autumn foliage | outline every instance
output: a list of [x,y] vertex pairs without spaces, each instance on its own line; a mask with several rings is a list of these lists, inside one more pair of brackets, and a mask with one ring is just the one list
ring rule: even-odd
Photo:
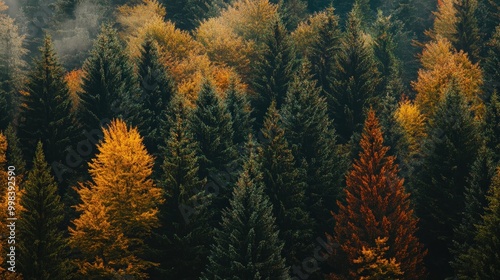
[[336,223],[334,234],[334,238],[340,245],[341,251],[347,256],[348,268],[346,275],[353,279],[359,277],[358,272],[363,256],[362,252],[363,248],[377,248],[377,238],[387,238],[386,246],[390,247],[385,254],[388,260],[394,259],[399,264],[404,274],[400,279],[422,279],[424,272],[422,261],[425,254],[419,241],[415,236],[418,221],[410,205],[409,195],[405,190],[402,179],[398,175],[398,167],[393,156],[387,155],[389,148],[383,145],[383,138],[379,122],[374,112],[370,111],[366,120],[360,144],[362,150],[352,167],[346,178],[345,203],[338,202],[339,211],[334,216]]

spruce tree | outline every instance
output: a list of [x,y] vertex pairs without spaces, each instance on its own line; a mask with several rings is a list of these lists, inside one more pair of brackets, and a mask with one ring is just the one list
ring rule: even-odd
[[481,50],[479,45],[481,41],[477,19],[476,11],[478,3],[478,0],[459,0],[454,3],[454,7],[456,11],[456,16],[457,20],[455,25],[456,33],[456,39],[453,46],[458,50],[462,50],[467,53],[468,53],[469,57],[473,63],[477,63],[480,59]]
[[404,274],[400,279],[421,279],[425,274],[423,259],[425,255],[422,245],[416,236],[418,221],[410,204],[410,198],[403,185],[403,180],[398,175],[398,167],[395,163],[395,157],[387,155],[389,147],[383,145],[383,137],[380,125],[373,110],[370,110],[364,127],[360,144],[361,148],[359,158],[354,161],[353,165],[346,178],[345,202],[337,202],[339,209],[338,214],[334,214],[335,222],[334,239],[340,244],[340,248],[347,258],[346,277],[354,279],[359,277],[360,264],[355,261],[359,256],[363,247],[374,248],[379,244],[375,241],[379,238],[387,238],[386,245],[389,249],[386,254],[387,259],[395,259],[399,264]]
[[480,142],[477,126],[470,110],[461,93],[452,85],[439,105],[430,123],[428,131],[428,138],[424,144],[422,163],[413,181],[413,189],[417,195],[417,212],[421,220],[421,239],[429,249],[429,253],[426,262],[431,277],[441,279],[453,275],[449,263],[452,259],[449,251],[453,234],[453,228],[460,223],[465,207],[464,193],[466,188],[468,174],[470,174],[472,165],[477,156],[478,146]]
[[5,136],[9,145],[7,151],[7,160],[11,165],[15,166],[18,174],[24,174],[26,170],[26,161],[24,160],[22,151],[20,146],[20,142],[14,127],[11,123],[5,131]]
[[259,165],[256,161],[255,151],[250,151],[249,157],[245,164],[242,172],[234,189],[232,198],[230,202],[230,206],[223,211],[220,228],[216,229],[214,235],[214,243],[211,248],[208,267],[200,279],[249,279],[289,279],[288,270],[285,266],[285,260],[281,255],[283,243],[279,238],[279,232],[275,224],[275,219],[273,215],[273,207],[264,193],[264,187]]
[[500,25],[494,33],[491,39],[487,44],[488,44],[486,49],[488,49],[487,55],[485,56],[484,67],[484,73],[486,93],[490,95],[494,92],[500,92]]
[[141,55],[138,62],[138,77],[140,84],[140,92],[141,98],[139,114],[136,119],[142,118],[143,120],[139,129],[141,134],[144,138],[144,143],[150,154],[154,155],[155,157],[159,157],[159,147],[162,142],[162,137],[160,128],[164,125],[167,107],[172,97],[176,91],[176,87],[173,80],[168,73],[166,68],[159,60],[159,56],[157,46],[151,38],[147,38],[142,46]]
[[286,100],[282,110],[283,127],[285,131],[285,136],[291,146],[297,167],[305,168],[307,185],[306,194],[306,204],[311,217],[319,223],[313,234],[321,234],[332,227],[330,212],[334,206],[331,202],[337,200],[342,184],[342,178],[346,169],[344,160],[336,144],[336,135],[328,117],[326,99],[320,96],[320,91],[309,75],[307,65],[304,65],[299,74],[294,79],[287,94]]
[[332,80],[332,91],[327,97],[330,114],[333,118],[336,130],[339,135],[339,140],[342,144],[348,142],[353,134],[360,131],[364,117],[364,111],[376,96],[377,90],[380,80],[380,76],[374,56],[372,47],[367,43],[361,28],[361,19],[358,17],[359,9],[358,5],[354,5],[353,9],[349,14],[346,26],[346,32],[342,40],[341,47],[336,62],[335,67],[336,71]]
[[494,154],[486,147],[482,146],[476,159],[472,167],[470,176],[467,180],[467,186],[464,194],[465,202],[465,208],[461,222],[454,230],[453,245],[450,250],[455,257],[451,263],[456,275],[460,275],[462,279],[467,275],[468,279],[472,279],[476,273],[471,273],[469,266],[471,260],[467,258],[467,253],[470,247],[475,244],[474,240],[477,230],[476,225],[481,218],[487,205],[486,195],[489,187],[492,183],[493,178],[495,174],[495,165],[493,161]]
[[227,108],[230,113],[232,118],[233,130],[233,144],[240,146],[248,141],[248,137],[252,132],[253,123],[254,119],[251,117],[252,109],[245,93],[237,89],[235,83],[231,83],[229,88],[226,93],[225,103]]
[[106,123],[117,117],[121,117],[128,121],[132,121],[133,125],[140,125],[140,120],[130,118],[139,115],[137,112],[139,104],[137,97],[138,91],[137,80],[133,72],[132,66],[126,55],[123,45],[118,36],[117,32],[110,25],[103,25],[101,32],[95,42],[90,55],[84,63],[83,68],[85,75],[83,79],[80,109],[80,119],[85,129],[89,131],[95,129],[100,129],[102,123]]
[[261,59],[258,63],[255,72],[256,74],[253,85],[255,91],[257,95],[253,105],[257,128],[262,126],[263,120],[267,109],[273,100],[275,100],[277,108],[280,109],[284,101],[289,86],[293,78],[293,74],[296,67],[296,55],[286,30],[280,20],[277,20],[272,27],[272,31],[267,37],[265,50]]
[[33,163],[33,168],[28,174],[27,178],[24,184],[24,192],[20,204],[23,208],[19,218],[19,272],[22,273],[24,279],[70,279],[67,242],[60,227],[64,217],[63,206],[60,196],[58,194],[58,187],[43,154],[42,142],[38,142]]
[[458,275],[458,279],[473,279],[477,280],[484,279],[498,279],[500,276],[500,260],[497,253],[500,252],[500,242],[498,238],[498,233],[500,230],[500,173],[497,168],[496,175],[488,192],[487,199],[488,205],[482,218],[477,224],[477,233],[474,240],[475,242],[468,251],[467,253],[462,256],[467,265]]
[[334,9],[330,7],[325,10],[327,16],[326,21],[321,24],[318,31],[317,36],[310,49],[308,55],[308,60],[310,61],[312,78],[317,81],[317,86],[322,88],[322,92],[323,96],[327,96],[333,91],[331,83],[335,69],[335,58],[339,50],[340,32],[338,25],[338,18],[334,13]]
[[312,232],[313,224],[305,205],[305,193],[307,186],[304,168],[298,168],[291,150],[285,137],[285,133],[282,127],[282,121],[273,101],[267,112],[263,127],[261,131],[262,139],[260,139],[262,143],[258,150],[258,160],[262,171],[265,194],[269,197],[273,207],[273,215],[276,219],[276,223],[280,231],[279,237],[285,242],[283,254],[287,259],[289,265],[299,263],[306,257],[312,238]]
[[227,205],[231,192],[229,188],[229,184],[232,180],[232,176],[235,170],[233,165],[236,159],[236,150],[233,143],[233,126],[230,113],[225,105],[220,99],[215,91],[214,87],[207,81],[205,81],[196,101],[196,107],[190,117],[190,129],[193,134],[194,138],[198,143],[200,151],[199,172],[199,178],[207,178],[208,181],[216,184],[219,192],[216,198],[216,204],[218,209],[222,209]]
[[41,55],[35,62],[34,66],[29,75],[26,87],[27,94],[23,96],[23,100],[24,106],[21,107],[18,132],[21,144],[26,160],[31,160],[38,141],[42,141],[46,158],[48,163],[61,162],[64,158],[64,150],[73,144],[76,136],[76,123],[74,115],[72,111],[72,102],[70,98],[68,87],[64,79],[64,70],[60,64],[54,51],[50,37],[45,37],[43,46],[40,50]]
[[500,160],[500,100],[498,96],[496,89],[486,104],[486,111],[484,123],[485,123],[485,133],[487,145],[494,155],[494,161],[499,164]]
[[211,213],[207,208],[212,197],[204,192],[205,179],[198,179],[198,167],[199,157],[197,144],[188,128],[187,115],[187,109],[180,97],[173,97],[170,108],[172,114],[170,131],[164,152],[164,161],[162,167],[163,174],[161,184],[164,190],[165,201],[161,207],[159,217],[161,226],[154,233],[153,250],[160,265],[151,276],[152,278],[197,279],[205,266],[212,234],[208,221]]

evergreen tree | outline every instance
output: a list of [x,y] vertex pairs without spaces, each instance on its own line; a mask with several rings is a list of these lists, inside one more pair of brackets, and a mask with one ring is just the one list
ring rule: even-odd
[[[108,122],[112,119],[120,116],[130,121],[130,116],[139,116],[137,112],[139,104],[137,101],[138,90],[136,77],[134,75],[132,66],[127,57],[123,46],[116,31],[110,25],[104,25],[98,37],[95,41],[90,55],[85,62],[83,68],[85,75],[83,79],[80,109],[80,119],[83,124],[84,128],[88,130],[99,129],[102,123]],[[136,125],[140,124],[140,120],[133,119],[133,124]]]
[[456,15],[457,21],[455,25],[456,33],[456,39],[453,46],[458,50],[462,50],[467,53],[474,64],[480,60],[479,56],[481,52],[479,43],[481,42],[476,14],[477,4],[478,6],[477,0],[459,0],[454,3],[454,7],[456,11]]
[[72,108],[72,102],[69,95],[68,87],[64,79],[64,70],[59,63],[54,51],[50,37],[45,37],[43,46],[40,50],[40,58],[35,61],[35,64],[28,77],[26,88],[27,94],[23,96],[23,101],[24,105],[21,108],[18,133],[26,160],[31,159],[36,147],[38,141],[42,141],[46,158],[48,163],[59,162],[64,159],[64,152],[67,147],[73,144],[76,136],[76,124]]
[[465,206],[464,194],[467,183],[467,178],[477,154],[479,142],[477,127],[470,110],[464,99],[463,95],[452,85],[439,105],[434,116],[430,121],[430,126],[428,130],[428,138],[424,145],[422,163],[413,182],[413,188],[417,195],[417,212],[421,220],[421,230],[420,235],[423,242],[430,249],[426,262],[431,277],[442,279],[452,274],[450,264],[451,258],[448,248],[450,248],[453,235],[453,228],[460,223]]
[[24,279],[38,279],[42,280],[55,279],[70,279],[69,274],[69,266],[67,244],[60,227],[64,217],[63,206],[60,196],[58,194],[58,187],[45,160],[42,143],[38,142],[33,163],[33,168],[28,174],[27,179],[24,184],[24,192],[20,204],[23,208],[19,218],[19,272],[22,273]]
[[7,160],[11,165],[15,166],[17,171],[18,175],[25,173],[26,169],[26,163],[23,157],[23,155],[18,137],[13,125],[12,124],[7,127],[5,131],[5,137],[7,138],[7,142],[9,143],[7,151]]
[[347,143],[353,134],[360,131],[364,116],[364,111],[376,96],[376,91],[380,81],[380,76],[373,53],[373,50],[367,42],[361,29],[361,22],[358,16],[359,10],[358,5],[355,5],[348,18],[345,33],[341,44],[341,48],[337,57],[335,67],[336,71],[332,80],[332,91],[327,97],[330,113],[334,120],[336,130],[339,135],[341,143]]
[[488,205],[480,222],[476,224],[477,229],[477,233],[475,237],[475,242],[463,257],[467,262],[467,266],[458,274],[458,279],[496,279],[500,277],[500,259],[497,257],[500,250],[500,243],[498,237],[498,233],[500,230],[500,173],[497,169],[497,173],[489,190],[487,198]]
[[156,253],[161,266],[150,276],[154,278],[197,279],[205,266],[212,234],[208,221],[210,214],[207,208],[210,201],[210,196],[204,192],[205,179],[201,180],[198,176],[198,163],[199,159],[197,144],[188,128],[187,117],[187,109],[180,97],[174,97],[171,103],[170,110],[172,114],[170,133],[166,144],[164,160],[162,167],[163,171],[163,179],[161,183],[164,190],[165,201],[160,208],[160,226],[154,233]]
[[486,105],[486,111],[484,123],[485,123],[485,133],[487,145],[494,155],[494,161],[499,164],[500,160],[500,101],[496,90],[495,90]]
[[471,273],[469,266],[471,260],[467,258],[467,250],[475,243],[474,240],[477,230],[475,225],[480,221],[485,209],[487,205],[486,195],[489,187],[495,174],[495,164],[493,164],[493,153],[483,145],[480,150],[477,158],[472,167],[471,173],[467,181],[466,189],[464,194],[465,202],[465,208],[461,222],[454,230],[453,245],[451,248],[454,258],[451,264],[456,274],[462,277],[468,275],[466,279],[473,279],[475,273]]
[[261,167],[263,178],[263,182],[265,187],[264,191],[269,198],[273,206],[273,215],[276,219],[276,223],[280,231],[279,238],[285,242],[283,253],[290,265],[300,263],[305,257],[312,239],[312,226],[313,224],[305,206],[305,193],[307,186],[305,179],[305,170],[302,168],[297,168],[294,156],[285,137],[285,133],[282,127],[282,121],[273,101],[266,115],[262,131],[262,145],[258,149],[258,160]]
[[389,249],[386,253],[388,259],[394,258],[399,264],[404,274],[400,279],[420,279],[424,276],[423,259],[425,255],[423,248],[416,235],[418,221],[410,204],[409,194],[405,190],[402,179],[398,175],[398,167],[393,156],[386,155],[389,147],[383,145],[383,137],[381,128],[373,110],[369,111],[360,142],[361,151],[346,179],[345,202],[338,202],[339,212],[334,214],[335,222],[335,238],[347,259],[347,272],[350,279],[359,277],[360,264],[355,261],[360,255],[360,251],[364,248],[375,248],[377,238],[387,238],[386,245]]
[[273,208],[268,198],[264,193],[264,187],[260,171],[254,151],[250,151],[249,158],[245,164],[242,172],[234,189],[232,198],[230,202],[230,207],[223,211],[220,228],[215,230],[214,241],[209,258],[209,264],[201,279],[289,279],[288,270],[285,266],[285,260],[281,254],[283,243],[279,238],[279,233],[275,225],[275,219],[273,215]]
[[283,128],[285,129],[285,136],[291,146],[297,167],[305,168],[307,185],[306,194],[306,204],[313,219],[321,223],[315,230],[314,234],[322,234],[333,226],[329,212],[334,207],[331,202],[337,200],[342,184],[342,178],[346,169],[344,160],[340,155],[336,142],[336,135],[328,117],[326,99],[320,96],[320,91],[307,73],[309,71],[305,65],[300,73],[296,76],[289,89],[285,103],[282,109]]
[[242,145],[248,141],[248,137],[252,132],[253,123],[254,119],[251,117],[252,109],[248,100],[245,94],[237,89],[235,83],[231,83],[229,88],[226,93],[226,98],[225,100],[226,106],[231,115],[232,119],[233,136],[233,141],[235,145]]
[[150,154],[159,158],[159,147],[162,142],[162,137],[160,128],[164,125],[167,107],[172,97],[176,91],[176,87],[173,80],[169,75],[164,67],[159,60],[159,56],[157,46],[151,38],[145,40],[142,46],[141,56],[138,62],[138,77],[140,82],[141,108],[139,112],[140,116],[137,116],[136,119],[142,118],[143,120],[139,129],[144,138],[144,143]]
[[91,181],[78,185],[77,192],[81,199],[79,204],[74,207],[80,215],[69,229],[70,235],[70,245],[75,251],[77,257],[73,260],[78,267],[78,274],[84,279],[106,279],[131,277],[137,279],[149,279],[145,270],[154,265],[145,255],[145,239],[150,236],[152,229],[158,227],[158,207],[163,201],[161,188],[155,186],[150,177],[152,173],[153,159],[147,152],[141,137],[136,128],[129,128],[122,120],[113,120],[108,129],[104,129],[104,137],[98,148],[98,154],[89,165],[89,172],[91,176]]
[[485,57],[484,65],[485,87],[488,95],[490,95],[494,92],[500,92],[500,25],[494,33],[491,39],[488,43],[488,47],[484,49],[488,49],[487,55]]
[[190,128],[193,134],[194,138],[198,143],[200,151],[199,172],[199,178],[207,178],[208,181],[216,184],[219,191],[216,201],[217,209],[222,209],[226,206],[229,199],[231,191],[228,185],[231,181],[231,178],[227,179],[227,175],[232,176],[233,166],[236,159],[236,151],[233,142],[233,126],[230,113],[224,103],[221,101],[212,85],[207,81],[205,81],[196,101],[196,107],[191,115]]
[[312,78],[316,80],[318,86],[322,88],[323,96],[328,96],[333,91],[331,82],[335,69],[335,58],[339,50],[340,35],[340,31],[338,27],[338,18],[334,13],[334,9],[330,7],[326,9],[327,20],[321,24],[314,42],[312,45],[308,55],[308,59],[311,64],[311,70]]
[[296,66],[296,55],[286,30],[281,21],[277,20],[272,27],[272,31],[267,37],[265,50],[263,55],[257,66],[256,72],[253,86],[257,94],[254,103],[254,113],[257,127],[261,128],[265,114],[273,99],[275,100],[277,108],[280,109],[283,103],[290,83],[291,83]]

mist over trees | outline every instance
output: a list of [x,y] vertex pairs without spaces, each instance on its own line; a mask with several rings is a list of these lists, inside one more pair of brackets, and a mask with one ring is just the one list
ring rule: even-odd
[[[0,0],[0,279],[436,279],[500,279],[498,230],[500,225],[500,2],[491,0],[186,0]],[[16,216],[14,231],[9,227]]]

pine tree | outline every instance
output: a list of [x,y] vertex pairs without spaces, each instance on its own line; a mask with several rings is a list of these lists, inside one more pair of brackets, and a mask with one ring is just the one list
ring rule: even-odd
[[169,75],[165,66],[161,64],[156,44],[150,37],[142,44],[142,49],[141,56],[138,62],[138,76],[140,83],[141,104],[140,115],[135,118],[141,118],[145,121],[141,122],[140,131],[144,138],[144,143],[150,154],[154,156],[159,156],[159,147],[162,142],[162,136],[159,128],[164,125],[166,112],[169,103],[176,90],[173,79]]
[[27,95],[23,96],[23,106],[21,107],[19,128],[18,132],[21,144],[27,161],[32,159],[38,141],[42,141],[46,158],[48,163],[59,162],[64,159],[63,153],[67,147],[73,144],[76,136],[76,123],[74,115],[72,111],[72,102],[70,98],[68,88],[64,78],[64,70],[59,63],[53,48],[50,37],[45,37],[43,46],[40,50],[40,58],[35,61],[35,65],[29,75],[26,87]]
[[477,158],[472,166],[471,173],[468,179],[464,195],[465,201],[465,208],[461,222],[454,230],[453,245],[450,249],[454,257],[451,264],[456,274],[462,277],[468,275],[466,279],[472,279],[476,273],[471,273],[469,266],[471,260],[467,258],[467,250],[475,243],[474,240],[477,230],[475,225],[480,221],[485,209],[487,206],[486,194],[495,174],[495,166],[493,163],[493,153],[486,147],[482,145]]
[[431,277],[442,279],[452,275],[450,264],[451,258],[449,251],[453,234],[453,228],[460,223],[465,206],[464,193],[467,183],[467,178],[477,154],[479,142],[477,127],[469,108],[463,97],[452,85],[439,105],[434,116],[430,121],[430,126],[428,130],[428,140],[424,143],[422,163],[412,183],[413,187],[417,195],[417,212],[421,220],[421,230],[420,235],[423,242],[430,249],[426,262]]
[[[92,50],[83,67],[85,73],[82,86],[83,92],[81,95],[80,119],[85,129],[89,130],[100,129],[102,123],[107,123],[112,119],[118,117],[122,117],[129,122],[131,116],[138,116],[138,105],[137,98],[138,90],[136,78],[134,75],[132,66],[127,57],[123,46],[116,31],[110,25],[103,25],[101,32],[95,42]],[[134,119],[131,121],[136,125],[140,124],[140,120]]]
[[261,141],[262,145],[258,149],[258,160],[262,171],[265,194],[269,197],[273,207],[273,215],[276,219],[276,223],[280,231],[279,237],[286,243],[282,254],[287,258],[288,264],[293,264],[300,263],[306,256],[308,246],[311,242],[312,238],[312,222],[305,205],[305,193],[307,186],[305,179],[305,170],[302,168],[297,168],[294,156],[285,137],[285,133],[282,127],[282,121],[273,101],[268,110],[261,133],[262,137]]
[[229,88],[226,93],[225,103],[227,108],[230,113],[232,118],[233,130],[233,143],[236,145],[242,145],[248,141],[248,137],[252,132],[253,123],[254,119],[251,117],[252,109],[249,102],[247,97],[244,92],[239,91],[236,87],[235,83],[231,83]]
[[19,217],[19,271],[25,279],[70,279],[69,274],[69,264],[68,257],[67,242],[60,227],[64,217],[63,206],[60,196],[58,194],[58,187],[51,173],[50,168],[45,160],[42,143],[38,142],[33,163],[33,168],[28,174],[27,178],[24,184],[24,194],[19,204],[24,208]]
[[317,85],[322,88],[323,96],[328,96],[333,91],[331,82],[335,69],[335,58],[339,50],[340,35],[340,31],[338,27],[338,18],[334,13],[334,9],[330,7],[326,9],[327,20],[321,24],[314,42],[312,45],[308,55],[308,59],[311,64],[311,72],[313,79],[317,80]]
[[458,0],[453,4],[456,12],[457,21],[455,25],[456,33],[456,39],[454,42],[454,47],[458,50],[462,50],[468,54],[472,62],[475,63],[481,60],[479,56],[481,52],[480,45],[481,40],[479,30],[476,13],[478,2],[477,0]]
[[211,196],[204,191],[205,179],[198,179],[198,164],[199,160],[197,144],[188,128],[186,106],[179,97],[174,97],[171,103],[170,110],[172,114],[170,133],[166,144],[164,160],[162,167],[163,173],[161,184],[164,190],[165,201],[161,207],[159,216],[161,225],[154,233],[158,250],[157,254],[160,265],[152,278],[197,279],[205,266],[212,234],[208,221],[211,212],[207,208],[210,202]]
[[497,173],[489,190],[487,198],[488,206],[485,210],[485,214],[482,217],[481,221],[476,225],[477,229],[477,233],[475,237],[475,242],[463,257],[467,262],[467,266],[463,268],[468,274],[459,273],[458,279],[496,279],[500,277],[500,262],[498,256],[500,249],[500,243],[498,237],[498,233],[500,229],[500,173],[497,169]]
[[395,163],[395,157],[387,155],[389,147],[383,145],[383,137],[381,128],[373,110],[370,110],[364,127],[360,144],[362,150],[359,155],[359,159],[355,159],[351,171],[346,175],[345,202],[337,202],[339,209],[338,214],[334,214],[335,222],[334,237],[339,244],[348,261],[347,272],[350,278],[358,277],[359,264],[354,261],[358,258],[363,247],[370,248],[376,248],[376,238],[388,238],[386,245],[390,248],[386,254],[388,259],[394,258],[404,272],[402,279],[420,279],[424,276],[423,259],[425,253],[421,244],[415,235],[418,221],[410,204],[409,194],[405,190],[402,179],[398,176],[398,167]]
[[190,124],[190,128],[193,134],[194,138],[198,143],[200,151],[199,172],[199,178],[207,178],[208,181],[217,184],[219,192],[216,198],[216,204],[218,209],[223,209],[227,204],[231,192],[228,185],[230,183],[234,164],[236,159],[236,151],[232,140],[234,135],[231,115],[223,102],[221,101],[212,85],[207,81],[205,81],[196,101],[196,107],[191,115]]
[[346,26],[346,32],[343,38],[340,51],[335,64],[335,74],[332,80],[332,92],[327,97],[330,114],[333,118],[336,130],[342,143],[348,142],[353,134],[360,131],[364,116],[364,111],[376,96],[376,91],[380,81],[380,76],[373,53],[373,50],[367,42],[361,28],[361,22],[358,16],[359,5],[355,5],[353,9],[349,14]]
[[156,187],[151,179],[153,159],[147,152],[137,129],[128,127],[122,120],[113,120],[108,129],[104,129],[104,137],[98,148],[98,154],[89,165],[92,180],[76,188],[82,202],[74,207],[80,215],[69,229],[70,233],[70,245],[77,253],[75,263],[78,267],[78,272],[84,279],[106,279],[119,277],[132,277],[136,279],[148,279],[145,270],[155,264],[146,259],[144,241],[158,225],[158,207],[163,201],[161,188]]
[[296,66],[296,55],[286,30],[280,20],[277,20],[272,27],[272,31],[267,37],[264,54],[259,62],[255,71],[256,74],[253,85],[257,95],[254,101],[254,113],[257,127],[261,128],[265,114],[273,99],[275,100],[277,108],[280,109],[284,101],[290,83],[291,83]]
[[331,202],[337,200],[342,184],[342,178],[346,169],[344,160],[336,144],[336,135],[328,117],[327,106],[324,97],[320,97],[320,90],[307,74],[309,70],[305,64],[290,86],[285,103],[282,110],[283,127],[285,131],[285,136],[291,146],[297,166],[305,168],[307,185],[306,196],[306,204],[312,219],[321,222],[315,230],[314,234],[321,234],[328,230],[332,227],[329,211],[334,207]]
[[230,202],[230,207],[223,211],[220,228],[215,230],[214,241],[209,258],[209,264],[201,279],[289,279],[288,270],[285,266],[285,260],[281,254],[283,243],[279,238],[272,207],[268,197],[264,194],[262,178],[254,151],[250,151],[249,157],[234,189],[232,198]]

